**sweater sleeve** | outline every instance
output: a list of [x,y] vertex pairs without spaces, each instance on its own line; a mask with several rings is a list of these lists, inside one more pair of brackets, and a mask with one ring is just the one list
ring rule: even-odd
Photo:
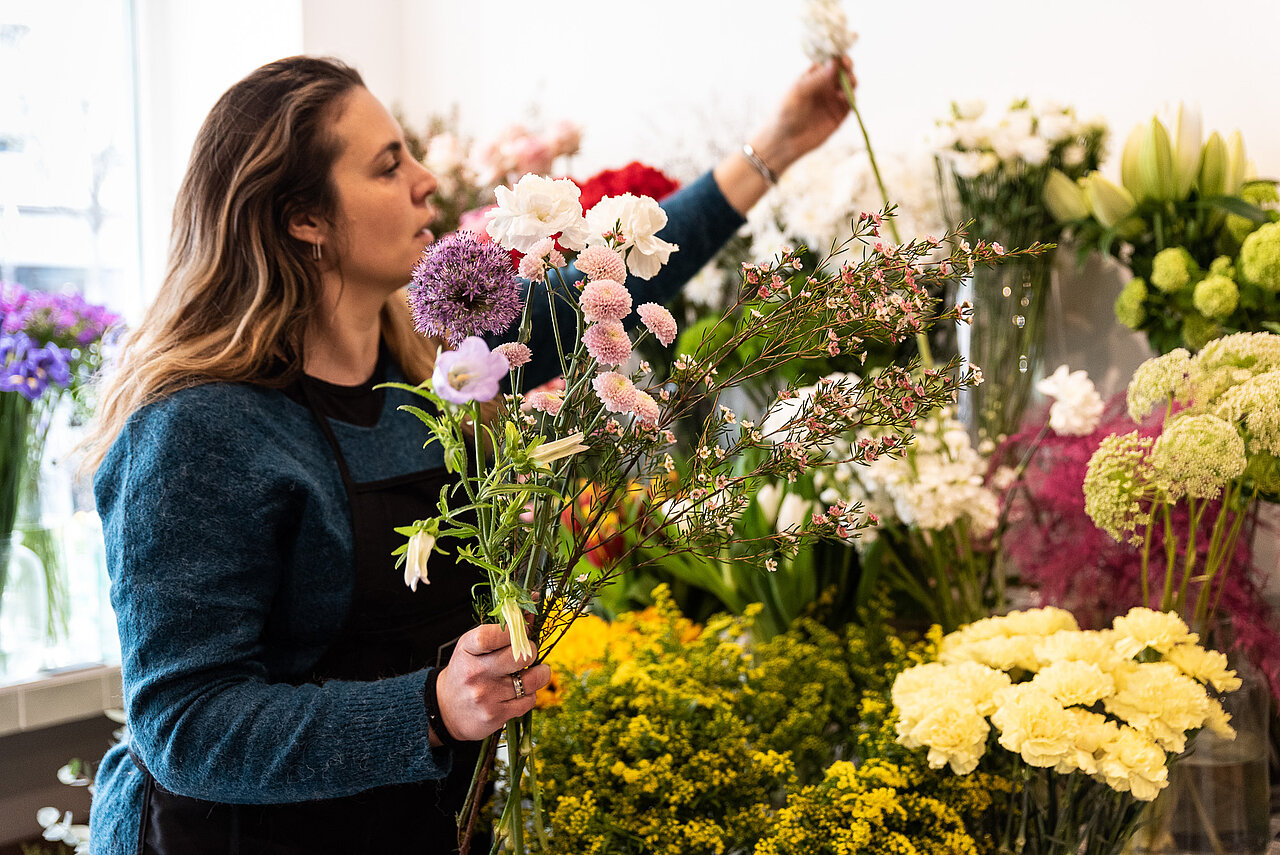
[[[668,217],[668,224],[657,234],[661,239],[677,244],[679,248],[655,276],[648,281],[629,275],[626,283],[635,305],[650,302],[665,304],[677,295],[682,287],[716,254],[743,223],[743,217],[729,205],[711,173],[707,172],[698,179],[662,200],[661,205]],[[571,286],[584,276],[570,264],[564,287],[557,280],[550,286],[538,283],[526,283],[526,299],[530,301],[532,359],[523,372],[524,386],[531,388],[562,374],[552,324],[553,320],[567,349],[576,339],[576,317],[573,307],[576,297]],[[492,344],[515,339],[518,322],[506,332],[490,339]],[[634,313],[628,320],[629,328],[638,321]]]
[[124,693],[132,747],[163,787],[187,796],[218,802],[268,804],[345,796],[380,785],[442,777],[449,772],[450,753],[431,750],[422,694],[426,671],[378,681],[294,685],[272,679],[269,663],[278,636],[318,638],[340,623],[349,592],[333,581],[342,577],[317,559],[302,589],[315,585],[314,622],[294,619],[294,626],[271,625],[274,599],[299,589],[285,578],[298,573],[298,552],[318,547],[298,542],[303,503],[314,502],[315,492],[297,478],[281,477],[281,448],[271,433],[253,428],[253,411],[240,397],[203,388],[185,391],[135,414],[106,457],[95,485],[104,526],[111,591],[121,640]]

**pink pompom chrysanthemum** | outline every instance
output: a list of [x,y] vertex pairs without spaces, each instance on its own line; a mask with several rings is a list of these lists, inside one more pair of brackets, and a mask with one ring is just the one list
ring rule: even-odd
[[614,366],[624,364],[632,355],[631,341],[620,321],[601,321],[588,327],[582,337],[589,354],[601,364]]
[[530,250],[521,260],[519,266],[519,274],[523,277],[532,281],[541,282],[545,281],[546,272],[549,267],[563,267],[566,263],[564,255],[557,249],[553,238],[545,238],[533,246]]
[[498,345],[492,351],[500,354],[505,358],[512,369],[518,368],[528,363],[531,358],[531,352],[527,345],[517,342],[509,342]]
[[622,255],[617,251],[602,245],[593,245],[585,248],[578,256],[575,262],[576,267],[592,281],[603,280],[610,280],[620,283],[625,281],[626,273],[626,266]]
[[625,376],[617,372],[604,372],[597,376],[592,382],[597,395],[608,411],[618,413],[626,413],[631,412],[637,395],[637,391],[631,381]]
[[655,425],[660,415],[659,405],[652,396],[643,391],[637,390],[633,404],[632,410],[642,423],[648,425]]
[[588,283],[584,288],[580,297],[580,303],[584,318],[589,323],[604,321],[621,321],[630,313],[632,305],[631,294],[619,282],[611,280],[596,280]]
[[554,416],[558,415],[563,405],[564,399],[564,392],[560,390],[553,391],[541,390],[534,390],[527,394],[522,405],[521,410],[534,410]]
[[663,307],[655,303],[650,302],[641,305],[637,308],[637,312],[645,326],[664,346],[669,346],[675,340],[677,332],[677,324],[671,313]]

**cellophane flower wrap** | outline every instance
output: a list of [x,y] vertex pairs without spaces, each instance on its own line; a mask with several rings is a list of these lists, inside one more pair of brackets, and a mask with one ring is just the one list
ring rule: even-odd
[[[474,298],[471,312],[450,311],[448,339],[459,345],[438,355],[435,378],[421,387],[403,386],[431,403],[434,410],[410,408],[428,427],[461,484],[440,497],[438,516],[400,530],[410,538],[423,529],[434,538],[452,538],[459,558],[478,567],[489,581],[478,589],[478,610],[496,616],[510,632],[515,650],[536,648],[539,661],[548,654],[600,589],[627,568],[710,547],[734,537],[734,522],[762,481],[798,478],[810,469],[838,462],[826,453],[836,438],[873,425],[883,432],[849,445],[847,458],[867,461],[901,449],[916,417],[950,400],[974,377],[948,366],[890,365],[859,380],[825,384],[779,427],[788,438],[766,437],[759,426],[770,410],[753,419],[719,406],[707,420],[696,444],[675,463],[670,425],[696,405],[793,360],[916,336],[940,319],[956,320],[961,310],[941,310],[929,291],[979,264],[999,264],[1012,256],[955,236],[894,246],[879,241],[878,214],[857,219],[848,242],[862,249],[838,266],[808,271],[794,252],[743,268],[741,286],[724,321],[728,334],[655,368],[628,355],[646,336],[670,344],[677,332],[671,314],[653,303],[634,306],[624,280],[651,275],[679,248],[657,237],[666,216],[653,200],[636,196],[606,197],[583,213],[575,184],[530,175],[500,192],[488,229],[496,251],[515,249],[545,260],[538,287],[525,287],[518,340],[491,351],[478,334],[503,328],[492,310],[507,301],[513,280],[495,276],[492,299]],[[545,850],[547,838],[533,765],[528,762],[530,717],[507,725],[508,777],[495,843],[523,851],[526,826]],[[741,559],[765,567],[776,553],[793,554],[815,537],[851,537],[870,523],[860,506],[836,501],[788,527],[740,545]],[[638,488],[647,493],[646,511],[628,522],[627,554],[597,567],[581,559],[599,544],[598,530],[623,495]],[[541,348],[553,348],[563,373],[562,389],[499,394],[491,381],[496,374],[510,374],[510,389],[523,390],[523,360]],[[417,278],[426,281],[467,253],[447,245],[425,255]],[[752,364],[725,369],[736,349],[748,338],[767,341]],[[549,301],[549,328],[531,336],[531,300]],[[472,807],[461,821],[463,850],[479,814],[479,786]],[[492,736],[476,780],[484,781],[497,744]],[[567,264],[573,254],[588,277],[581,282],[568,275]],[[462,277],[488,267],[477,262],[455,265]],[[795,395],[788,387],[777,392],[779,402]],[[526,795],[532,807],[527,818],[521,806]]]
[[1081,631],[1070,611],[1049,607],[980,620],[940,639],[936,660],[907,669],[896,678],[892,692],[900,744],[927,751],[929,765],[964,776],[980,769],[1006,776],[1016,783],[993,839],[1002,841],[1001,851],[1097,855],[1119,852],[1136,829],[1142,808],[1167,785],[1169,766],[1186,748],[1189,738],[1204,727],[1230,739],[1234,733],[1217,697],[1241,685],[1223,654],[1203,648],[1179,615],[1138,607],[1115,619],[1109,630]]
[[[1141,428],[1105,437],[1090,459],[1084,481],[1085,509],[1096,525],[1119,541],[1127,541],[1142,550],[1142,600],[1182,614],[1199,631],[1209,630],[1240,535],[1257,501],[1280,496],[1280,336],[1270,333],[1240,333],[1212,340],[1195,356],[1180,348],[1145,362],[1136,370],[1127,391],[1128,415],[1139,424],[1155,413],[1159,421],[1158,434]],[[1164,578],[1152,579],[1150,555],[1157,530],[1164,553]],[[1186,527],[1174,526],[1174,508],[1184,508],[1190,520]]]

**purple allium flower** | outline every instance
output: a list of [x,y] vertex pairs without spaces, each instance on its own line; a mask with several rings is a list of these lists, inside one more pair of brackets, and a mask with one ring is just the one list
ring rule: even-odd
[[445,237],[426,249],[413,271],[409,299],[416,328],[424,335],[442,338],[450,345],[456,345],[466,337],[488,332],[503,332],[520,315],[522,304],[519,282],[512,267],[510,256],[496,244],[482,241],[469,232],[457,232]]
[[484,340],[477,336],[468,336],[453,350],[440,352],[437,356],[432,381],[432,385],[437,394],[446,400],[456,404],[465,404],[473,401],[487,402],[498,394],[500,381],[507,374],[509,367],[507,360],[502,354],[491,352]]

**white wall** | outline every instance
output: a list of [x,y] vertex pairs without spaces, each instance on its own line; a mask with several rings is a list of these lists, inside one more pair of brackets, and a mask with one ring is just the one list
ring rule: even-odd
[[[302,0],[306,49],[337,53],[370,73],[370,87],[388,103],[400,103],[411,121],[459,105],[464,128],[481,136],[535,113],[549,120],[568,116],[587,127],[581,168],[615,165],[636,157],[657,161],[732,146],[766,114],[805,62],[798,45],[800,0],[654,0],[633,4],[607,4],[592,0],[488,0],[484,3],[366,0],[357,6],[332,0]],[[1130,127],[1179,98],[1202,106],[1206,129],[1241,130],[1261,173],[1280,174],[1280,111],[1275,90],[1280,4],[1270,0],[1077,0],[1069,4],[981,0],[962,5],[940,0],[871,4],[846,1],[845,7],[860,39],[851,52],[860,77],[859,102],[877,148],[918,147],[952,99],[980,97],[995,105],[1025,94],[1074,104],[1082,114],[1104,116],[1121,142]]]

